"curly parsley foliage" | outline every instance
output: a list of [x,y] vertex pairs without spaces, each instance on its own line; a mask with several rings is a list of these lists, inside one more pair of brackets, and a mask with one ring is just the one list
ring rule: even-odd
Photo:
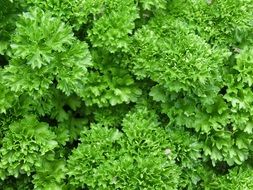
[[107,6],[105,7],[105,11],[104,15],[95,22],[93,28],[89,32],[89,37],[94,47],[104,47],[110,51],[110,52],[114,52],[118,50],[126,51],[130,43],[129,33],[130,35],[135,26],[134,21],[139,17],[137,8],[133,0],[125,1],[115,0],[117,1],[109,1]]
[[99,125],[92,125],[90,130],[85,130],[82,134],[81,139],[81,143],[73,152],[68,161],[70,181],[72,185],[83,187],[86,185],[91,189],[130,189],[128,188],[135,189],[141,188],[150,189],[175,189],[177,186],[179,175],[179,168],[175,165],[174,156],[174,152],[168,152],[168,150],[173,150],[173,145],[168,140],[166,136],[166,131],[160,127],[155,114],[145,108],[139,108],[127,114],[123,121],[122,132],[112,128],[103,127]]
[[253,5],[251,0],[240,0],[236,1],[232,0],[199,0],[201,1],[191,0],[187,1],[181,0],[178,1],[174,0],[168,3],[168,11],[174,16],[183,19],[189,23],[191,28],[193,32],[200,36],[204,39],[209,43],[213,45],[225,46],[229,45],[233,45],[247,41],[252,37],[252,11]]
[[74,38],[71,28],[59,19],[51,15],[50,12],[45,12],[37,8],[28,12],[22,14],[17,22],[17,27],[11,42],[11,56],[12,58],[9,65],[3,70],[3,78],[8,85],[10,86],[12,91],[19,93],[27,93],[31,96],[40,97],[47,93],[48,90],[55,80],[57,81],[57,88],[61,90],[68,95],[75,92],[76,93],[81,89],[85,82],[84,78],[87,71],[87,67],[91,66],[90,56],[86,42],[81,42]]
[[126,69],[121,61],[116,55],[114,58],[112,54],[103,49],[97,49],[92,52],[92,56],[94,65],[93,70],[89,72],[88,77],[87,83],[85,88],[81,89],[80,95],[85,101],[86,105],[97,105],[100,107],[105,107],[109,105],[113,106],[118,104],[125,103],[136,102],[142,93],[139,85],[134,82],[134,76],[130,73],[128,69]]
[[137,32],[134,37],[133,50],[134,48],[133,61],[133,69],[139,78],[148,77],[162,85],[168,90],[176,92],[183,91],[190,93],[192,92],[200,96],[205,96],[209,89],[212,90],[217,89],[222,81],[220,73],[220,69],[219,65],[222,65],[223,59],[228,53],[219,49],[213,48],[202,39],[190,30],[187,23],[180,20],[164,14],[159,14],[145,26]]
[[253,0],[130,0],[126,1],[114,0],[28,0],[24,1],[12,0],[0,0],[0,110],[0,185],[2,189],[67,189],[166,189],[252,189],[252,174],[253,93],[252,89],[253,59]]
[[53,149],[59,145],[55,139],[56,135],[49,129],[47,124],[38,122],[34,116],[27,116],[20,121],[10,124],[9,130],[5,136],[2,140],[2,147],[0,148],[1,158],[0,166],[1,170],[1,179],[9,175],[12,175],[16,177],[23,173],[27,173],[29,175],[34,171],[36,167],[40,167],[43,162],[53,156]]

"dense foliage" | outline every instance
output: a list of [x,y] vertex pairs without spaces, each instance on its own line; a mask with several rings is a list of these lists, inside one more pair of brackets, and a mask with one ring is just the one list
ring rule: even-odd
[[0,174],[0,189],[8,190],[17,189],[59,190],[63,189],[106,190],[123,190],[145,189],[149,190],[200,189],[213,189],[242,190],[253,189],[253,34],[253,0],[247,0],[72,0],[0,0]]

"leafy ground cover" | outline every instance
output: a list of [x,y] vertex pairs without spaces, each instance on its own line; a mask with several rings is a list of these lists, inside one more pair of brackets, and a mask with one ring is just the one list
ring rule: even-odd
[[147,190],[206,189],[249,190],[253,189],[253,36],[253,0],[247,0],[57,0],[0,0],[0,176],[0,189],[7,190],[21,189],[56,190]]

